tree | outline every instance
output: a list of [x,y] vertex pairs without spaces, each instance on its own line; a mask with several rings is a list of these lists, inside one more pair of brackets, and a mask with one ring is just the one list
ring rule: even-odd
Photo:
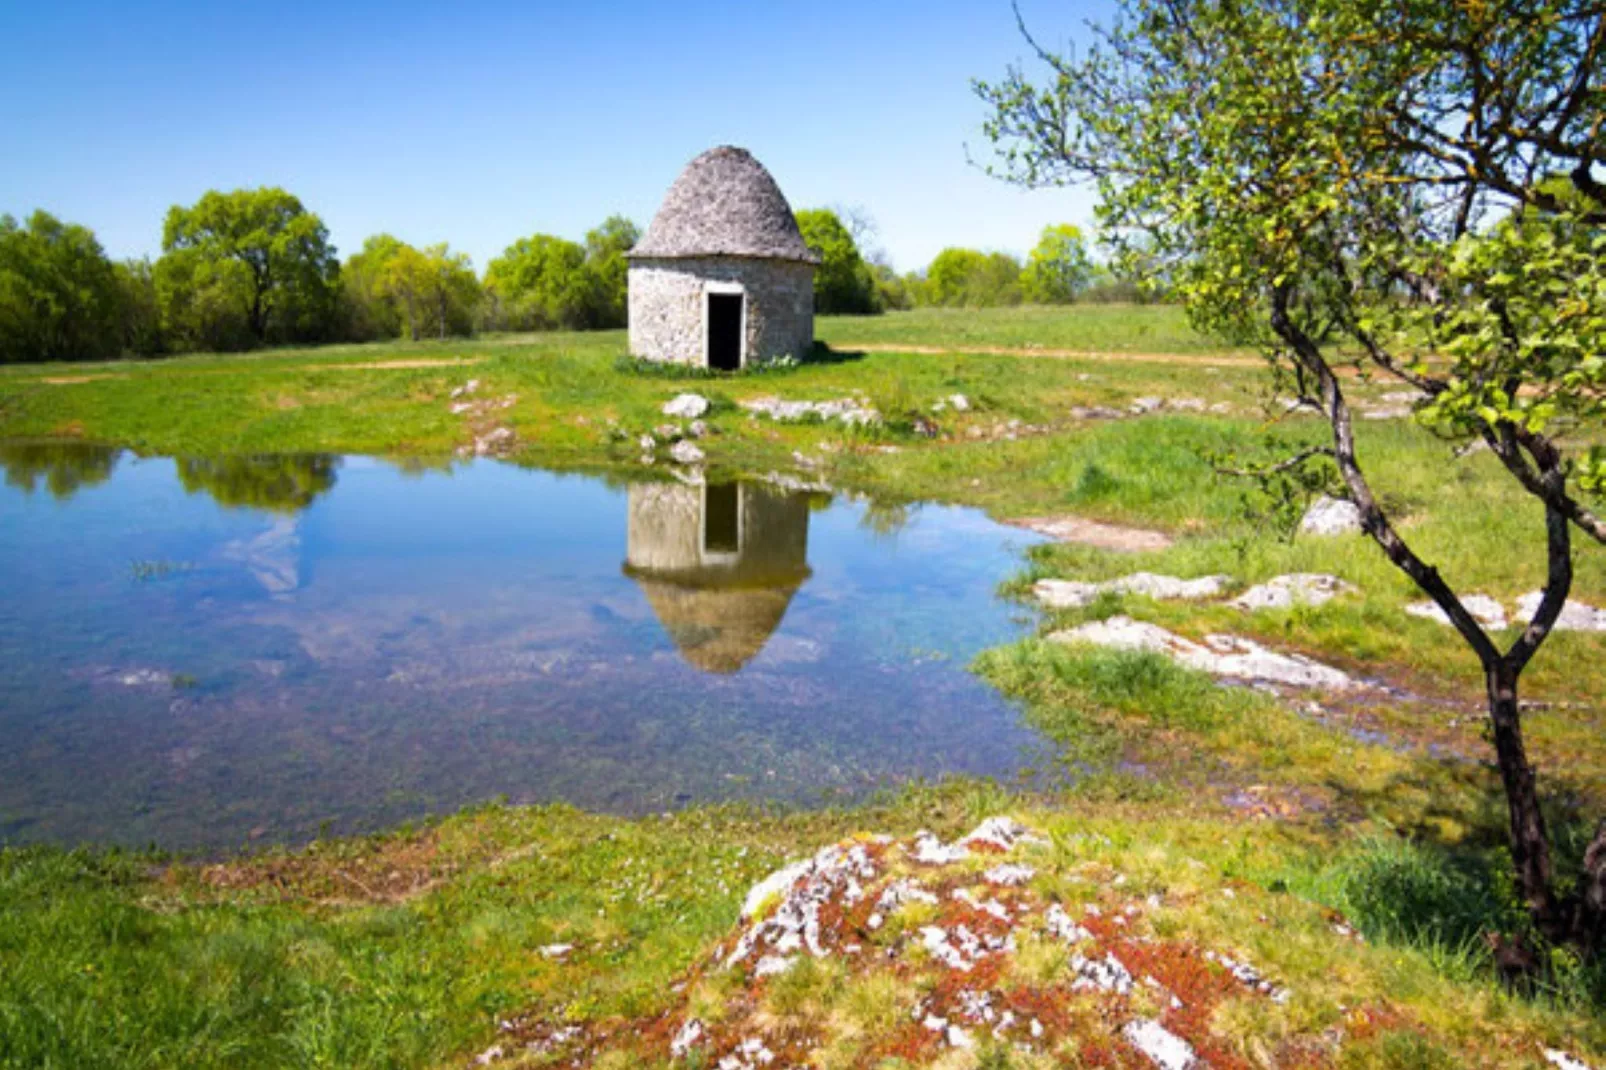
[[123,351],[145,356],[155,355],[165,351],[166,345],[161,326],[161,313],[153,266],[148,258],[127,260],[113,265],[119,291],[120,338]]
[[640,240],[640,230],[633,221],[616,214],[606,219],[599,227],[588,232],[585,239],[585,269],[589,273],[592,305],[589,316],[589,326],[601,328],[619,328],[627,324],[628,270],[627,252]]
[[249,348],[254,342],[249,319],[253,291],[248,267],[235,260],[214,260],[193,249],[178,249],[159,258],[152,271],[163,339],[176,351],[233,351]]
[[189,267],[175,276],[199,275],[209,282],[224,274],[224,264],[241,264],[247,286],[246,323],[250,337],[257,345],[270,341],[318,341],[332,335],[339,267],[322,221],[304,208],[298,199],[280,188],[264,188],[223,193],[209,190],[192,208],[171,207],[164,222],[163,245],[164,254],[187,254],[206,267]]
[[866,314],[879,311],[875,278],[862,256],[852,233],[835,211],[823,208],[806,210],[796,213],[796,220],[806,245],[822,258],[814,276],[815,311],[820,314]]
[[118,355],[122,349],[121,314],[122,293],[114,265],[108,260],[93,233],[82,226],[63,223],[44,211],[35,211],[24,226],[8,215],[0,216],[0,362],[102,359]]
[[985,253],[975,250],[959,248],[946,248],[939,253],[928,269],[923,294],[925,303],[946,306],[987,307],[1019,304],[1021,299],[1021,266],[1015,258],[1003,253]]
[[585,270],[586,250],[579,244],[552,236],[539,234],[517,240],[487,266],[485,286],[496,326],[520,330],[584,327],[595,304],[591,277]]
[[403,245],[392,235],[383,233],[366,239],[361,250],[351,255],[343,265],[340,276],[342,297],[344,330],[348,338],[358,342],[399,337],[402,329],[401,319],[395,304],[384,291],[383,280],[389,262]]
[[[1588,503],[1606,487],[1606,453],[1568,445],[1568,429],[1606,414],[1606,189],[1595,173],[1606,151],[1599,127],[1606,96],[1598,65],[1606,45],[1606,13],[1597,5],[1560,0],[1514,5],[1442,4],[1429,0],[1125,0],[1125,18],[1078,61],[1036,49],[1051,79],[1041,88],[1017,68],[996,84],[978,83],[1002,177],[1032,186],[1093,179],[1101,193],[1100,218],[1118,250],[1157,253],[1196,325],[1260,347],[1330,426],[1330,441],[1259,471],[1327,464],[1360,510],[1365,532],[1446,614],[1482,664],[1495,755],[1507,804],[1514,880],[1540,935],[1593,953],[1606,927],[1606,821],[1599,824],[1572,889],[1557,882],[1535,776],[1524,747],[1517,681],[1561,614],[1571,586],[1574,534],[1606,544],[1606,522]],[[1417,419],[1449,436],[1483,443],[1543,510],[1548,577],[1536,613],[1505,645],[1481,628],[1445,577],[1412,547],[1372,488],[1336,367],[1343,362],[1397,380],[1418,393]]]
[[1065,304],[1073,302],[1091,284],[1095,270],[1080,229],[1070,224],[1044,227],[1037,245],[1029,255],[1028,262],[1022,276],[1022,285],[1027,300],[1042,304]]

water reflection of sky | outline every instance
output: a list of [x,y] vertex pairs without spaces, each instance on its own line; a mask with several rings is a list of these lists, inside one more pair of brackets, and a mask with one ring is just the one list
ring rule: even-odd
[[1011,708],[963,669],[977,650],[1015,634],[1010,609],[992,595],[1026,538],[971,511],[929,506],[898,513],[749,483],[737,489],[613,483],[486,462],[412,471],[365,458],[264,457],[178,462],[53,446],[0,446],[0,567],[9,580],[0,620],[0,838],[211,846],[371,827],[498,796],[636,813],[707,800],[748,799],[805,803],[856,797],[898,781],[957,772],[1008,775],[1029,762],[1033,740]]

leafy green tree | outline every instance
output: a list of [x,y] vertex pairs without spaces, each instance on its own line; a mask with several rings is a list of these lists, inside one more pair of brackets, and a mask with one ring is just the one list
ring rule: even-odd
[[874,259],[868,262],[876,291],[875,304],[880,310],[907,310],[915,304],[915,291],[920,281],[916,275],[899,275],[889,263],[880,259]]
[[796,212],[796,219],[805,243],[822,258],[814,277],[815,311],[820,314],[866,314],[879,311],[875,276],[862,256],[852,233],[834,210],[821,208]]
[[588,325],[588,319],[595,306],[592,277],[586,270],[586,250],[582,245],[553,236],[539,234],[516,241],[488,265],[485,280],[489,309],[493,326],[504,329],[527,330],[562,328],[577,329]]
[[322,221],[304,208],[298,199],[280,188],[264,188],[223,193],[210,190],[193,207],[171,207],[164,222],[163,243],[164,254],[184,254],[200,262],[174,273],[175,278],[195,278],[210,285],[227,275],[221,265],[240,264],[247,287],[246,322],[250,338],[258,345],[271,341],[298,342],[324,340],[334,332],[339,267]]
[[153,281],[160,318],[161,336],[176,351],[235,351],[249,348],[255,341],[249,322],[252,292],[249,268],[235,260],[214,260],[193,249],[181,249],[162,256],[152,268]]
[[398,337],[402,330],[401,319],[395,304],[384,291],[383,280],[388,263],[402,246],[401,242],[391,235],[382,233],[366,239],[361,250],[347,258],[340,273],[344,329],[346,336],[352,341],[370,341]]
[[590,276],[589,285],[592,306],[588,316],[589,326],[601,328],[619,328],[627,324],[628,272],[627,252],[640,240],[640,230],[633,221],[615,214],[598,227],[588,232],[585,239],[585,269]]
[[122,292],[115,268],[90,230],[76,224],[65,224],[45,212],[35,211],[24,226],[8,215],[0,216],[0,362],[99,359],[117,356],[122,350]]
[[124,351],[144,356],[156,355],[165,351],[166,345],[161,327],[161,308],[152,264],[148,258],[126,260],[114,265],[119,291],[120,337]]
[[989,307],[1019,304],[1022,297],[1020,264],[1015,258],[1003,253],[985,253],[975,250],[951,247],[941,251],[927,270],[923,294],[923,303],[946,306]]
[[1026,300],[1040,304],[1067,304],[1075,301],[1092,281],[1095,270],[1081,229],[1069,223],[1044,227],[1037,245],[1031,252],[1021,280]]
[[[1330,423],[1329,441],[1258,469],[1267,478],[1315,463],[1340,482],[1381,551],[1443,610],[1483,666],[1492,743],[1507,803],[1513,878],[1540,935],[1594,953],[1606,928],[1606,821],[1582,853],[1576,880],[1559,880],[1533,769],[1525,753],[1517,682],[1563,611],[1571,585],[1575,536],[1606,544],[1606,521],[1592,504],[1606,486],[1606,451],[1572,432],[1606,418],[1606,185],[1602,185],[1606,8],[1573,0],[1537,0],[1529,4],[1448,4],[1422,0],[1124,0],[1122,19],[1077,60],[1037,49],[1048,78],[1040,86],[1019,69],[976,89],[988,104],[1000,175],[1030,185],[1093,180],[1101,193],[1100,221],[1120,252],[1158,257],[1196,325],[1261,348],[1300,397]],[[1546,547],[1547,580],[1535,612],[1513,635],[1493,636],[1471,615],[1450,582],[1410,541],[1372,485],[1337,366],[1349,363],[1417,392],[1417,419],[1450,437],[1486,446],[1545,515],[1533,536]]]

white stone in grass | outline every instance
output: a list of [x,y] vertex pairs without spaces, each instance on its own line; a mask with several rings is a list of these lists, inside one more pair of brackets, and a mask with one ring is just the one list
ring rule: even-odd
[[1288,608],[1294,605],[1321,606],[1339,595],[1359,593],[1356,587],[1334,576],[1324,574],[1294,573],[1275,577],[1265,583],[1252,587],[1231,603],[1233,607],[1245,610],[1275,609]]
[[[1496,600],[1484,594],[1473,594],[1462,598],[1462,604],[1478,623],[1493,630],[1501,630],[1508,626],[1505,608]],[[1447,614],[1432,600],[1408,604],[1404,610],[1409,614],[1448,626],[1451,622]]]
[[945,865],[965,859],[969,853],[966,847],[961,843],[946,846],[933,834],[928,831],[922,830],[916,834],[914,849],[911,857],[917,862],[930,865]]
[[1204,1065],[1187,1042],[1153,1019],[1135,1019],[1127,1024],[1122,1031],[1123,1038],[1162,1070],[1193,1070]]
[[661,410],[663,415],[685,420],[692,420],[700,418],[708,412],[710,404],[707,398],[694,393],[682,393],[664,405]]
[[672,460],[679,464],[688,465],[701,463],[706,457],[704,451],[687,440],[676,441],[669,451]]
[[1089,959],[1080,954],[1073,954],[1070,961],[1071,969],[1078,975],[1072,985],[1073,991],[1083,991],[1092,989],[1119,994],[1127,994],[1133,989],[1133,977],[1123,964],[1111,954],[1106,953],[1102,959]]
[[753,886],[744,900],[740,916],[744,920],[753,919],[768,901],[784,897],[811,869],[813,860],[803,860],[787,866],[773,873]]
[[1029,882],[1035,874],[1035,869],[1031,866],[1016,864],[1001,864],[986,871],[983,876],[987,883],[1002,887],[1016,887]]
[[488,1066],[501,1059],[505,1053],[503,1046],[499,1045],[494,1045],[477,1056],[475,1060],[476,1065],[481,1066]]
[[704,1029],[701,1022],[694,1018],[687,1020],[672,1040],[671,1047],[671,1054],[673,1058],[679,1059],[685,1057],[689,1052],[704,1036]]
[[542,956],[550,959],[562,959],[572,952],[574,948],[571,944],[557,943],[545,946],[539,949]]
[[1071,644],[1086,643],[1112,649],[1146,651],[1163,654],[1181,665],[1226,678],[1288,685],[1293,687],[1341,691],[1363,686],[1342,671],[1299,655],[1278,654],[1244,638],[1221,635],[1207,635],[1203,644],[1192,642],[1152,624],[1118,616],[1049,635],[1049,641]]
[[1052,608],[1079,608],[1089,604],[1102,593],[1133,594],[1160,600],[1196,600],[1215,597],[1222,593],[1231,578],[1222,574],[1189,579],[1145,572],[1139,572],[1112,580],[1096,583],[1067,580],[1048,579],[1039,581],[1034,585],[1034,594],[1040,602]]
[[974,830],[957,842],[962,846],[987,844],[1006,852],[1012,851],[1018,843],[1046,843],[1043,838],[1021,823],[1007,816],[994,816],[983,820]]
[[1544,1053],[1545,1060],[1559,1070],[1592,1070],[1589,1064],[1567,1053],[1557,1049],[1545,1048]]
[[1360,532],[1362,528],[1360,511],[1353,502],[1324,496],[1316,500],[1309,508],[1301,520],[1299,531],[1303,534],[1330,536]]
[[783,956],[769,955],[761,958],[754,967],[754,977],[763,978],[781,974],[787,972],[794,964],[796,960],[794,956]]
[[1164,406],[1165,402],[1163,398],[1150,396],[1136,398],[1129,406],[1131,412],[1138,414],[1144,414],[1158,410]]
[[[1568,600],[1564,605],[1563,609],[1554,626],[1555,630],[1564,631],[1606,632],[1606,611],[1581,602]],[[1536,613],[1543,598],[1543,591],[1533,591],[1522,596],[1518,602],[1518,616],[1524,621],[1531,621]]]

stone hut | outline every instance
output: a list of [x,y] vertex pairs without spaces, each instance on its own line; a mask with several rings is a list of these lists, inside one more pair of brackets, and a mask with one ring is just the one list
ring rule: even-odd
[[783,492],[758,484],[693,485],[668,483],[631,485],[628,492],[627,558],[622,571],[637,582],[660,622],[686,661],[707,673],[736,673],[761,651],[785,615],[793,596],[811,574],[807,564],[808,500],[804,494]]
[[694,159],[674,183],[643,237],[628,255],[629,350],[637,358],[730,370],[786,356],[804,360],[813,346],[813,275],[820,258],[805,245],[791,208],[770,173],[745,149],[722,145]]

